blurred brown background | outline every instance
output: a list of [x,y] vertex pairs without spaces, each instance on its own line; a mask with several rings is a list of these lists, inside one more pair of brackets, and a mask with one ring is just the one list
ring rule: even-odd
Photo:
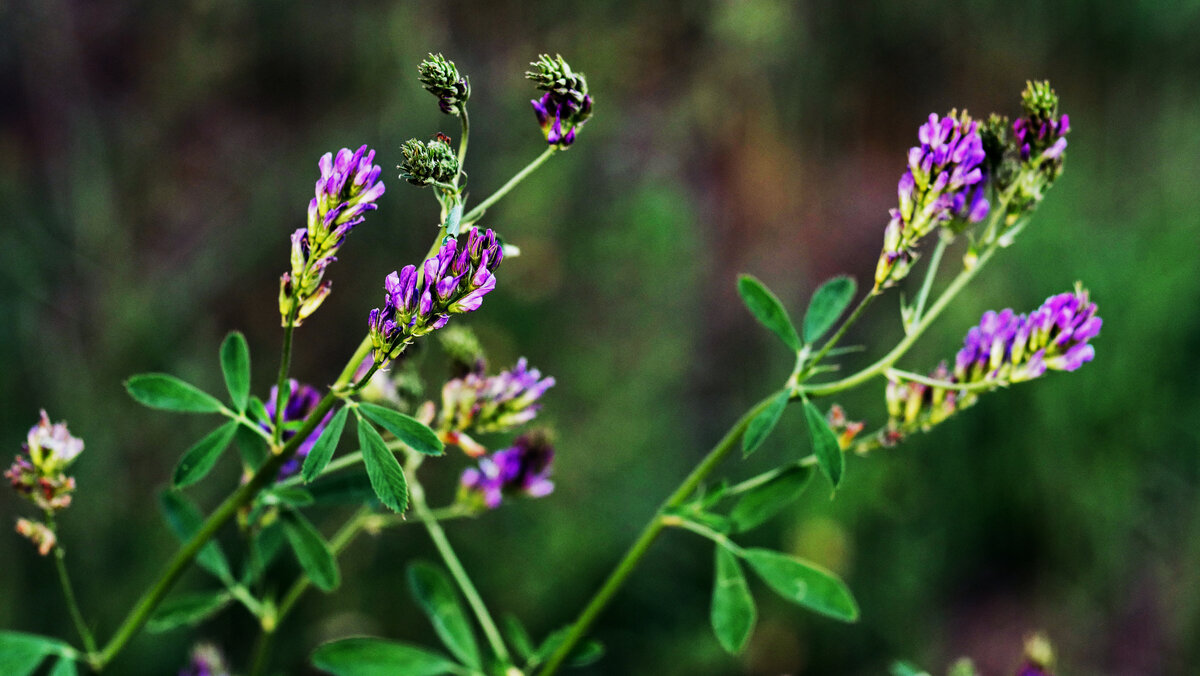
[[[521,72],[539,52],[561,53],[589,77],[597,112],[577,142],[491,211],[486,219],[524,250],[504,265],[499,289],[469,322],[489,343],[496,367],[522,356],[558,379],[543,414],[558,426],[557,493],[449,529],[492,607],[519,615],[540,635],[570,620],[657,504],[736,417],[786,376],[789,358],[744,312],[733,289],[737,272],[757,274],[799,315],[820,280],[841,271],[869,280],[906,152],[929,111],[1015,112],[1025,79],[1050,78],[1073,122],[1066,170],[1028,230],[957,303],[904,363],[921,371],[952,351],[985,308],[1028,309],[1084,279],[1106,320],[1094,364],[995,394],[927,436],[850,465],[836,501],[816,483],[801,508],[745,540],[807,555],[842,573],[864,609],[861,623],[844,627],[781,602],[756,582],[760,625],[745,656],[726,657],[708,630],[711,547],[689,534],[668,533],[595,629],[610,653],[590,674],[878,674],[900,656],[939,672],[955,655],[973,654],[988,675],[1011,673],[1025,633],[1044,629],[1060,649],[1062,674],[1191,674],[1200,656],[1200,432],[1200,277],[1197,273],[1200,135],[1200,3],[780,1],[632,2],[90,2],[15,0],[0,6],[0,442],[14,454],[41,406],[86,440],[76,505],[60,520],[84,613],[106,638],[175,545],[158,516],[155,495],[182,451],[213,421],[144,410],[122,393],[121,380],[138,371],[170,371],[219,393],[216,347],[227,330],[244,330],[253,349],[256,391],[263,395],[278,366],[277,278],[287,264],[289,232],[302,224],[320,153],[366,143],[378,149],[389,190],[330,270],[336,292],[298,334],[293,373],[314,383],[329,382],[360,339],[386,273],[422,255],[438,219],[431,197],[394,177],[402,141],[458,129],[414,79],[425,53],[442,51],[472,78],[470,192],[478,201],[542,150]],[[405,561],[434,554],[418,529],[402,529],[350,550],[337,595],[307,597],[279,645],[279,673],[304,673],[304,657],[320,641],[358,631],[422,642],[435,640],[402,582]],[[0,627],[70,635],[51,567],[14,534],[0,536]],[[192,638],[179,632],[136,640],[113,673],[174,674]],[[736,478],[808,452],[800,416],[794,411],[752,462],[725,468]],[[848,368],[873,358],[900,334],[893,296],[850,335],[869,352],[848,359]],[[253,622],[237,608],[200,630],[244,665]],[[840,402],[871,427],[883,421],[881,383]],[[211,507],[237,475],[230,462],[191,495]],[[429,471],[435,493],[445,495],[462,465],[456,457]],[[4,494],[0,511],[9,522],[28,508]],[[194,572],[182,588],[211,584]],[[339,514],[317,517],[328,533]]]

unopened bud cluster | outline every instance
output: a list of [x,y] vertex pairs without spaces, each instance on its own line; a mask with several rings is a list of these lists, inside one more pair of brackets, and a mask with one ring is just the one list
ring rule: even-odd
[[478,468],[469,468],[463,474],[460,482],[459,501],[469,506],[492,509],[499,507],[505,497],[521,496],[530,497],[542,497],[552,492],[554,485],[550,478],[555,451],[544,434],[535,433],[518,437],[512,447],[479,458]]
[[530,64],[535,68],[526,73],[526,77],[533,82],[539,90],[545,92],[540,98],[530,101],[536,116],[549,144],[564,149],[573,143],[578,132],[592,114],[593,99],[588,93],[586,78],[583,74],[574,72],[560,55],[553,57],[543,54],[537,61]]
[[918,130],[920,145],[909,149],[908,168],[898,183],[898,207],[890,211],[891,218],[885,230],[884,245],[876,270],[876,288],[884,288],[905,277],[916,259],[916,246],[918,241],[940,225],[951,226],[977,222],[986,217],[990,207],[986,194],[986,178],[983,171],[985,155],[977,123],[965,113],[952,112],[944,118],[931,113],[928,122]]
[[460,74],[454,63],[446,59],[441,54],[431,55],[418,66],[419,80],[426,90],[438,98],[439,106],[443,113],[454,115],[459,114],[470,95],[470,87],[469,80]]
[[[928,378],[948,385],[944,387],[915,382],[901,378],[890,378],[886,390],[890,436],[887,441],[897,441],[895,433],[918,429],[926,430],[958,411],[975,403],[979,391],[1031,380],[1044,375],[1048,370],[1073,371],[1094,358],[1095,352],[1089,341],[1099,333],[1103,322],[1085,290],[1079,289],[1050,297],[1036,310],[1027,315],[1017,315],[1010,308],[998,313],[991,311],[984,313],[979,324],[969,330],[956,357],[953,372],[943,362]],[[984,385],[968,389],[955,388],[954,385]]]
[[364,213],[377,208],[376,200],[385,192],[385,186],[380,179],[381,167],[372,164],[375,152],[364,145],[354,152],[343,147],[336,156],[328,152],[318,161],[321,174],[315,185],[316,196],[309,203],[307,227],[296,230],[292,235],[291,270],[281,277],[279,304],[284,326],[292,318],[296,326],[314,312],[329,294],[331,283],[323,280],[325,268],[336,259],[335,254],[352,228],[364,221]]
[[[64,422],[53,424],[43,409],[39,422],[30,429],[21,453],[15,457],[13,464],[3,473],[15,491],[35,504],[43,512],[50,515],[69,506],[76,486],[75,479],[65,472],[83,450],[85,442],[72,436]],[[16,526],[17,532],[35,544],[42,555],[46,555],[56,546],[57,540],[52,528],[41,522],[19,519]]]
[[[382,365],[400,353],[413,339],[445,326],[451,315],[473,311],[481,306],[483,296],[495,288],[496,281],[494,271],[503,258],[502,246],[492,229],[481,231],[475,227],[457,238],[448,235],[437,254],[425,260],[420,271],[412,265],[388,275],[385,281],[385,305],[369,313],[369,329],[376,363]],[[460,248],[458,238],[464,240]]]
[[528,368],[526,358],[521,358],[513,368],[493,376],[485,376],[480,372],[472,372],[463,377],[450,380],[443,387],[438,430],[444,441],[458,445],[470,455],[478,456],[484,449],[467,436],[468,432],[485,434],[511,431],[533,420],[541,408],[537,401],[556,382],[553,377],[542,378],[540,370]]
[[460,166],[455,152],[450,146],[445,137],[440,135],[427,143],[413,138],[401,145],[402,160],[400,177],[417,186],[436,185],[447,187],[457,176]]

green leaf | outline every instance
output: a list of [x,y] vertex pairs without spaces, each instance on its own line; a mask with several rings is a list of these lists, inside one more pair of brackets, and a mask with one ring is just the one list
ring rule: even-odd
[[402,513],[406,510],[408,501],[406,480],[402,468],[394,455],[387,447],[379,433],[367,422],[359,418],[358,423],[358,436],[368,477],[372,487],[382,504],[397,513]]
[[431,428],[412,417],[382,406],[362,402],[358,407],[367,417],[394,435],[399,440],[418,453],[431,456],[441,456],[444,452],[444,444],[435,432]]
[[207,619],[221,610],[229,603],[232,597],[227,591],[182,594],[166,601],[156,610],[147,623],[147,629],[151,632],[160,633],[183,626],[193,626]]
[[756,608],[745,578],[736,557],[725,547],[716,545],[715,577],[711,609],[711,622],[718,641],[725,650],[731,654],[738,654],[743,651],[752,633],[756,620]]
[[438,636],[454,656],[462,663],[476,669],[480,668],[479,652],[475,636],[462,603],[450,579],[437,567],[427,563],[417,562],[408,567],[408,583],[414,596],[430,620]]
[[737,532],[744,532],[752,529],[772,518],[800,496],[814,473],[811,468],[792,465],[773,472],[774,476],[765,482],[743,493],[729,514]]
[[360,472],[356,472],[321,477],[316,481],[308,486],[309,491],[314,497],[316,504],[320,505],[333,504],[347,504],[360,505],[379,502],[368,477]]
[[49,676],[77,676],[78,672],[76,666],[75,660],[65,657],[61,657],[56,663]]
[[741,550],[741,555],[754,571],[771,587],[784,598],[823,615],[846,622],[856,621],[859,615],[859,609],[849,590],[840,579],[830,572],[809,563],[772,550],[753,548]]
[[250,387],[250,357],[248,345],[243,335],[239,332],[234,331],[229,334],[223,342],[220,349],[220,361],[226,385],[236,410],[240,412],[245,410],[248,402]]
[[125,382],[126,389],[135,400],[144,405],[152,408],[182,412],[205,413],[220,412],[223,407],[219,400],[172,375],[157,373],[134,375]]
[[253,419],[261,423],[265,423],[269,426],[273,425],[273,421],[270,416],[262,400],[255,396],[251,396],[248,403],[246,413]]
[[[604,647],[600,642],[593,639],[584,639],[575,646],[568,655],[567,664],[572,667],[581,667],[596,662],[604,653]],[[565,640],[570,630],[570,625],[552,632],[542,643],[528,662],[532,665],[539,664],[550,657]]]
[[203,438],[186,451],[175,469],[172,480],[173,486],[177,488],[181,488],[197,482],[209,473],[231,441],[238,426],[237,421],[230,421],[224,425]]
[[[191,539],[200,528],[203,522],[203,517],[199,509],[179,491],[167,490],[160,493],[160,504],[170,528],[181,541],[185,542]],[[224,581],[233,580],[230,567],[218,543],[214,540],[210,540],[201,549],[196,558],[197,565]]]
[[277,486],[263,491],[261,498],[263,504],[272,505],[283,505],[295,508],[300,508],[310,506],[315,502],[314,496],[308,491],[302,488]]
[[312,655],[313,666],[337,676],[437,676],[461,673],[461,667],[440,654],[412,645],[376,638],[361,637],[338,640],[322,645]]
[[256,471],[267,458],[269,451],[268,444],[263,437],[244,425],[239,425],[234,435],[234,439],[244,464]]
[[329,422],[303,462],[302,469],[302,476],[305,482],[310,482],[318,476],[326,467],[331,460],[342,434],[349,410],[349,407],[342,407]]
[[530,635],[521,622],[515,615],[507,614],[502,619],[507,640],[514,650],[519,659],[527,661],[532,657],[535,651]]
[[0,674],[7,676],[26,676],[33,673],[46,657],[53,655],[65,656],[74,652],[69,646],[59,640],[21,632],[1,631],[0,636]]
[[286,511],[281,514],[285,535],[303,570],[317,587],[328,593],[340,585],[340,576],[336,560],[328,545],[313,525],[296,511]]
[[806,343],[812,343],[817,340],[831,328],[853,300],[856,289],[856,284],[853,278],[846,276],[839,276],[826,281],[813,295],[803,321],[803,336]]
[[897,661],[892,664],[889,670],[892,676],[930,676],[928,672],[908,662],[902,661]]
[[766,408],[757,415],[750,421],[742,438],[743,458],[747,457],[757,449],[770,434],[778,422],[790,399],[790,392],[787,388],[778,392]]
[[827,423],[825,418],[811,402],[806,399],[804,403],[804,410],[815,457],[821,470],[829,479],[835,490],[842,480],[844,469],[844,458],[836,435]]
[[793,351],[799,350],[802,345],[795,329],[785,309],[779,299],[757,279],[750,275],[742,274],[738,281],[738,291],[748,309],[761,324],[773,332]]
[[285,538],[282,525],[277,521],[257,531],[250,544],[253,551],[246,559],[242,577],[242,586],[248,586],[260,579],[282,549]]

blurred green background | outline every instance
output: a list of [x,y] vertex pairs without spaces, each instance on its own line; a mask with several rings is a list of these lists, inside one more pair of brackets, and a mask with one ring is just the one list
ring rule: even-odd
[[[414,79],[425,52],[442,51],[472,78],[471,194],[478,201],[543,149],[521,73],[538,52],[560,53],[589,76],[597,112],[571,150],[555,158],[486,218],[525,252],[503,266],[500,287],[467,322],[488,341],[497,368],[522,356],[558,379],[543,412],[558,428],[557,492],[449,529],[494,609],[519,615],[539,636],[571,620],[658,503],[741,412],[786,377],[790,358],[744,311],[733,288],[739,271],[764,279],[798,315],[820,280],[843,271],[869,281],[907,148],[929,111],[1014,112],[1026,78],[1050,78],[1073,122],[1066,170],[1025,234],[989,268],[901,365],[922,371],[953,352],[983,309],[1011,306],[1022,312],[1084,279],[1106,320],[1092,365],[987,396],[977,407],[904,446],[852,461],[836,501],[816,482],[799,507],[745,541],[804,554],[842,573],[862,605],[861,623],[844,627],[784,603],[755,581],[760,626],[743,657],[726,657],[708,629],[712,547],[687,533],[667,533],[594,630],[609,654],[587,674],[881,674],[899,656],[941,671],[955,655],[972,654],[987,674],[1012,673],[1025,634],[1044,629],[1059,648],[1062,674],[1193,674],[1200,659],[1200,309],[1200,192],[1200,4],[1193,2],[785,2],[778,0],[639,2],[102,2],[19,0],[0,4],[0,441],[13,455],[42,406],[88,443],[75,471],[81,488],[60,526],[85,613],[105,639],[176,545],[158,517],[156,495],[179,455],[212,421],[145,410],[124,395],[120,382],[133,372],[170,371],[219,393],[216,347],[227,330],[244,330],[253,349],[256,391],[263,395],[278,365],[277,279],[287,264],[289,232],[302,224],[320,153],[365,142],[378,149],[389,190],[330,270],[336,292],[298,334],[293,373],[313,383],[330,382],[360,339],[386,273],[419,258],[435,231],[437,211],[429,195],[394,178],[402,141],[458,129]],[[435,639],[402,582],[405,561],[435,554],[416,527],[359,542],[343,558],[344,587],[334,596],[309,595],[289,621],[278,647],[278,673],[305,673],[304,656],[322,640],[358,632],[432,643]],[[71,636],[51,566],[13,532],[0,537],[0,627]],[[178,632],[135,640],[112,673],[163,675],[181,667],[191,636]],[[736,478],[809,452],[798,409],[749,463],[722,468]],[[866,364],[900,335],[893,294],[849,338],[871,348],[846,366]],[[237,608],[199,630],[244,666],[254,623]],[[841,400],[853,418],[882,423],[882,382]],[[191,495],[211,507],[237,477],[230,460]],[[456,457],[428,468],[436,500],[445,499],[463,463]],[[1,530],[31,509],[6,492],[0,498]],[[210,585],[201,573],[188,573],[181,589]],[[327,534],[342,513],[315,516]]]

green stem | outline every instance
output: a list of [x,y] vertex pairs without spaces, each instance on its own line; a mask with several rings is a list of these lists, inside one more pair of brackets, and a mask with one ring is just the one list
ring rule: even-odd
[[498,190],[475,207],[462,218],[463,227],[473,224],[485,213],[487,209],[503,197],[543,163],[557,152],[558,148],[550,146],[545,151],[516,174]]
[[226,522],[235,516],[239,509],[250,502],[266,486],[274,481],[280,468],[293,456],[300,445],[312,432],[337,401],[336,392],[350,380],[356,368],[371,346],[369,339],[365,339],[330,390],[309,415],[298,431],[283,446],[278,453],[272,454],[251,478],[221,503],[168,563],[156,581],[140,598],[99,655],[94,656],[91,661],[96,669],[100,670],[112,660],[136,634],[200,550]]
[[837,331],[808,362],[806,369],[801,378],[812,375],[814,367],[819,363],[822,358],[828,354],[844,335],[847,331],[859,318],[870,304],[880,293],[873,289],[865,296],[861,300],[849,317],[844,321]]
[[572,624],[568,633],[558,648],[548,659],[544,667],[538,672],[539,676],[550,676],[555,673],[636,567],[665,526],[663,519],[665,512],[683,505],[699,486],[738,444],[751,420],[768,407],[774,398],[773,395],[762,400],[741,417],[738,421],[709,452],[654,514],[630,548]]
[[[938,237],[938,242],[930,259],[922,285],[918,295],[914,313],[912,317],[914,322],[919,322],[923,314],[927,299],[944,253],[951,239],[943,235]],[[906,326],[906,330],[910,327]]]
[[846,390],[864,382],[884,372],[900,359],[948,305],[951,301],[978,273],[986,264],[996,250],[996,245],[992,245],[983,252],[975,264],[959,273],[912,329],[893,349],[875,363],[852,375],[837,381],[802,386],[798,389],[806,394],[814,396],[825,396]]
[[511,664],[511,658],[496,625],[479,594],[462,565],[438,521],[433,516],[425,501],[423,488],[414,474],[422,459],[413,453],[408,464],[409,472],[409,494],[414,512],[422,522],[442,557],[451,575],[459,587],[476,617],[497,659],[504,664]]
[[920,374],[893,368],[885,370],[886,375],[934,387],[962,392],[977,391],[985,391],[1004,386],[1005,382],[993,380],[986,380],[970,383],[962,383],[939,380],[927,377]]
[[299,307],[298,288],[293,293],[290,310],[284,326],[284,333],[279,372],[277,379],[277,386],[275,404],[276,410],[275,415],[272,445],[279,446],[282,436],[282,424],[284,409],[285,387],[290,366],[293,334]]
[[[354,540],[356,536],[370,524],[372,515],[369,507],[363,507],[356,512],[329,541],[331,552],[335,558]],[[275,625],[278,626],[311,584],[310,578],[302,574],[284,596],[274,617]]]
[[[65,563],[65,550],[56,542],[54,549],[54,558],[59,580],[72,620],[86,650],[90,657],[96,652],[96,645],[93,635],[87,626],[77,602]],[[46,509],[45,514],[47,527],[57,535],[57,528],[52,512]]]
[[461,122],[462,132],[457,155],[459,170],[456,175],[453,183],[456,189],[464,173],[464,167],[470,129],[467,110],[464,102],[457,105]]
[[665,526],[678,527],[698,534],[729,550],[735,554],[741,555],[742,549],[725,535],[692,520],[677,516],[664,516],[659,518]]

